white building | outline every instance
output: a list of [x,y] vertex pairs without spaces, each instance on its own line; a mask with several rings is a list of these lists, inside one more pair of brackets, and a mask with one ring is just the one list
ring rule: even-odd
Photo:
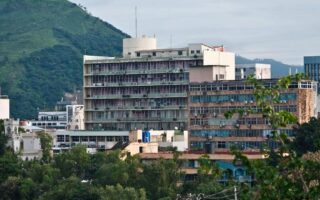
[[258,79],[271,79],[271,65],[269,64],[264,64],[257,63],[253,64],[240,64],[236,65],[236,80],[246,79],[248,76],[253,75]]
[[10,101],[8,97],[9,96],[1,95],[1,92],[0,94],[0,119],[9,119],[10,117]]
[[84,105],[68,105],[66,106],[67,116],[67,130],[84,130]]
[[[13,149],[15,153],[19,153],[21,159],[26,160],[39,159],[42,157],[42,153],[40,139],[37,135],[37,132],[42,130],[38,128],[27,126],[20,127],[20,121],[18,120],[8,119],[4,121],[5,131],[5,135],[7,135],[9,139],[8,138],[8,143],[7,145]],[[23,130],[19,130],[19,128],[22,128]]]
[[147,131],[137,130],[135,131],[131,131],[129,137],[130,144],[125,148],[125,151],[130,152],[131,155],[142,153],[157,153],[164,150],[165,151],[174,148],[181,152],[188,150],[188,131],[174,130],[153,130]]
[[[190,44],[182,48],[175,48],[161,49],[157,48],[156,38],[141,37],[143,38],[127,38],[123,40],[123,57],[119,58],[111,57],[84,56],[83,71],[85,118],[85,130],[117,130],[126,131],[138,129],[168,130],[172,130],[176,127],[186,130],[188,125],[188,108],[187,110],[188,96],[187,92],[190,82],[195,82],[225,80],[235,80],[235,53],[226,52],[222,46],[216,47],[199,43],[195,44]],[[191,71],[195,71],[194,75],[189,75]]]
[[52,133],[53,137],[53,153],[59,153],[65,151],[67,151],[74,146],[80,144],[86,146],[88,152],[92,153],[98,151],[103,151],[110,150],[115,148],[119,148],[121,149],[128,144],[129,138],[129,131],[81,131],[57,130]]
[[38,119],[36,120],[31,120],[32,126],[36,126],[40,127],[44,129],[66,129],[67,123],[67,112],[63,111],[52,111],[48,112],[39,112],[38,115]]

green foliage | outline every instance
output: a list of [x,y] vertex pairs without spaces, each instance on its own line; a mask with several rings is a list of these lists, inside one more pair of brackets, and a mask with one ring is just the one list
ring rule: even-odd
[[[320,166],[319,160],[313,159],[306,160],[296,156],[296,151],[301,154],[309,150],[315,151],[319,150],[318,141],[318,131],[319,121],[315,119],[311,119],[310,123],[305,123],[296,130],[297,136],[292,145],[288,147],[288,141],[286,135],[281,132],[281,128],[297,122],[297,118],[291,113],[284,111],[276,111],[272,105],[279,103],[279,96],[282,89],[287,89],[292,82],[298,82],[305,76],[301,74],[296,74],[298,75],[281,78],[275,86],[267,87],[253,77],[249,77],[248,82],[254,86],[254,93],[257,104],[262,111],[263,116],[270,121],[271,126],[273,130],[274,139],[280,143],[280,148],[278,151],[270,150],[263,152],[267,158],[263,160],[249,160],[236,149],[232,149],[235,156],[235,160],[240,160],[247,169],[247,173],[251,174],[254,178],[254,186],[249,190],[244,190],[240,197],[244,199],[318,199],[320,194],[320,189],[319,185],[320,177],[317,171]],[[226,117],[231,117],[235,112],[226,113]]]
[[304,123],[297,128],[295,129],[296,135],[294,140],[291,145],[294,150],[300,155],[302,155],[308,152],[315,152],[319,150],[320,148],[320,120],[315,118],[311,118],[309,122],[305,123]]
[[69,92],[76,88],[82,88],[82,54],[106,55],[115,56],[120,55],[122,48],[122,39],[129,36],[109,24],[89,14],[77,5],[66,0],[1,0],[0,5],[0,83],[2,91],[10,96],[11,102],[11,110],[13,117],[24,118],[35,118],[37,111],[37,107],[41,109],[51,107],[60,99],[64,92]]
[[42,160],[47,163],[51,161],[51,156],[52,144],[52,140],[53,140],[51,136],[47,133],[43,132],[40,132],[36,135],[40,138],[40,142],[42,151]]
[[7,142],[8,138],[7,137],[4,133],[5,129],[4,131],[4,124],[3,120],[0,120],[0,156],[4,154],[5,152]]
[[120,200],[118,199],[125,200],[146,200],[146,194],[144,190],[142,189],[136,190],[133,188],[124,188],[119,184],[115,185],[117,186],[106,186],[105,191],[106,189],[105,193],[108,194],[102,199],[107,200]]

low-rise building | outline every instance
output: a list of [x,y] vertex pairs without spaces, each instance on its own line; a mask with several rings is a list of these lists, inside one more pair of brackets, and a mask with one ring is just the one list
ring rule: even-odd
[[36,120],[31,120],[32,126],[36,126],[40,127],[44,129],[66,129],[67,125],[67,112],[65,111],[43,111],[38,113],[38,119]]
[[5,133],[5,135],[8,136],[8,141],[7,145],[13,149],[15,153],[18,153],[22,160],[26,160],[39,159],[42,157],[42,152],[40,140],[41,139],[37,136],[37,132],[42,131],[42,129],[29,127],[30,126],[20,126],[20,120],[8,119],[4,121]]
[[69,150],[71,148],[76,145],[82,145],[86,146],[89,152],[103,151],[120,148],[121,149],[128,145],[129,139],[129,131],[76,131],[58,130],[53,133],[53,152],[58,153]]
[[271,66],[270,64],[266,64],[257,63],[253,64],[237,64],[235,70],[235,78],[236,80],[240,80],[245,79],[251,75],[252,75],[257,79],[271,79]]

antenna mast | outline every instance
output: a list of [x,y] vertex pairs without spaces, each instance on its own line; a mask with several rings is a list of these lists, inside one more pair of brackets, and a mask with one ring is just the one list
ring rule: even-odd
[[135,6],[135,37],[137,38],[138,37],[138,33],[137,28],[138,30],[138,26],[137,22],[138,24],[137,17],[137,6]]

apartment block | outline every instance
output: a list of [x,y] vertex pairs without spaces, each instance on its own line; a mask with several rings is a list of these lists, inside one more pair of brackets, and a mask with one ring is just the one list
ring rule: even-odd
[[236,72],[235,78],[236,80],[240,80],[245,79],[249,76],[252,75],[257,79],[271,79],[271,65],[269,64],[253,63],[255,64],[238,64],[236,65],[235,74]]
[[[201,83],[191,83],[190,88],[189,107],[190,111],[189,116],[189,134],[190,149],[195,150],[206,151],[206,153],[228,152],[231,146],[236,146],[246,152],[257,152],[266,145],[272,148],[277,148],[278,144],[271,139],[272,131],[271,125],[267,119],[263,118],[261,113],[261,109],[257,107],[253,93],[253,86],[246,83],[244,79],[235,81],[225,81]],[[317,113],[316,108],[317,89],[314,81],[305,80],[298,83],[292,83],[288,89],[280,91],[280,103],[274,105],[275,110],[285,110],[295,114],[298,118],[298,123],[303,123],[308,121],[310,117],[316,116]],[[225,118],[224,113],[235,109],[252,110],[252,113],[246,112],[241,116],[236,114],[230,119]],[[271,79],[267,80],[261,80],[265,87],[271,87],[277,83],[278,79]],[[293,125],[291,124],[281,130],[291,137],[293,134]]]
[[234,80],[234,53],[224,52],[223,47],[213,47],[202,44],[190,44],[184,48],[158,49],[156,45],[156,38],[151,38],[144,37],[140,38],[128,38],[123,41],[123,58],[92,56],[84,56],[84,95],[85,117],[85,130],[119,130],[150,129],[161,130],[186,129],[188,124],[188,109],[187,111],[189,80],[189,71],[199,67],[207,67],[210,73],[204,73],[209,77],[204,77],[200,74],[194,74],[195,78],[205,78],[205,80]]

